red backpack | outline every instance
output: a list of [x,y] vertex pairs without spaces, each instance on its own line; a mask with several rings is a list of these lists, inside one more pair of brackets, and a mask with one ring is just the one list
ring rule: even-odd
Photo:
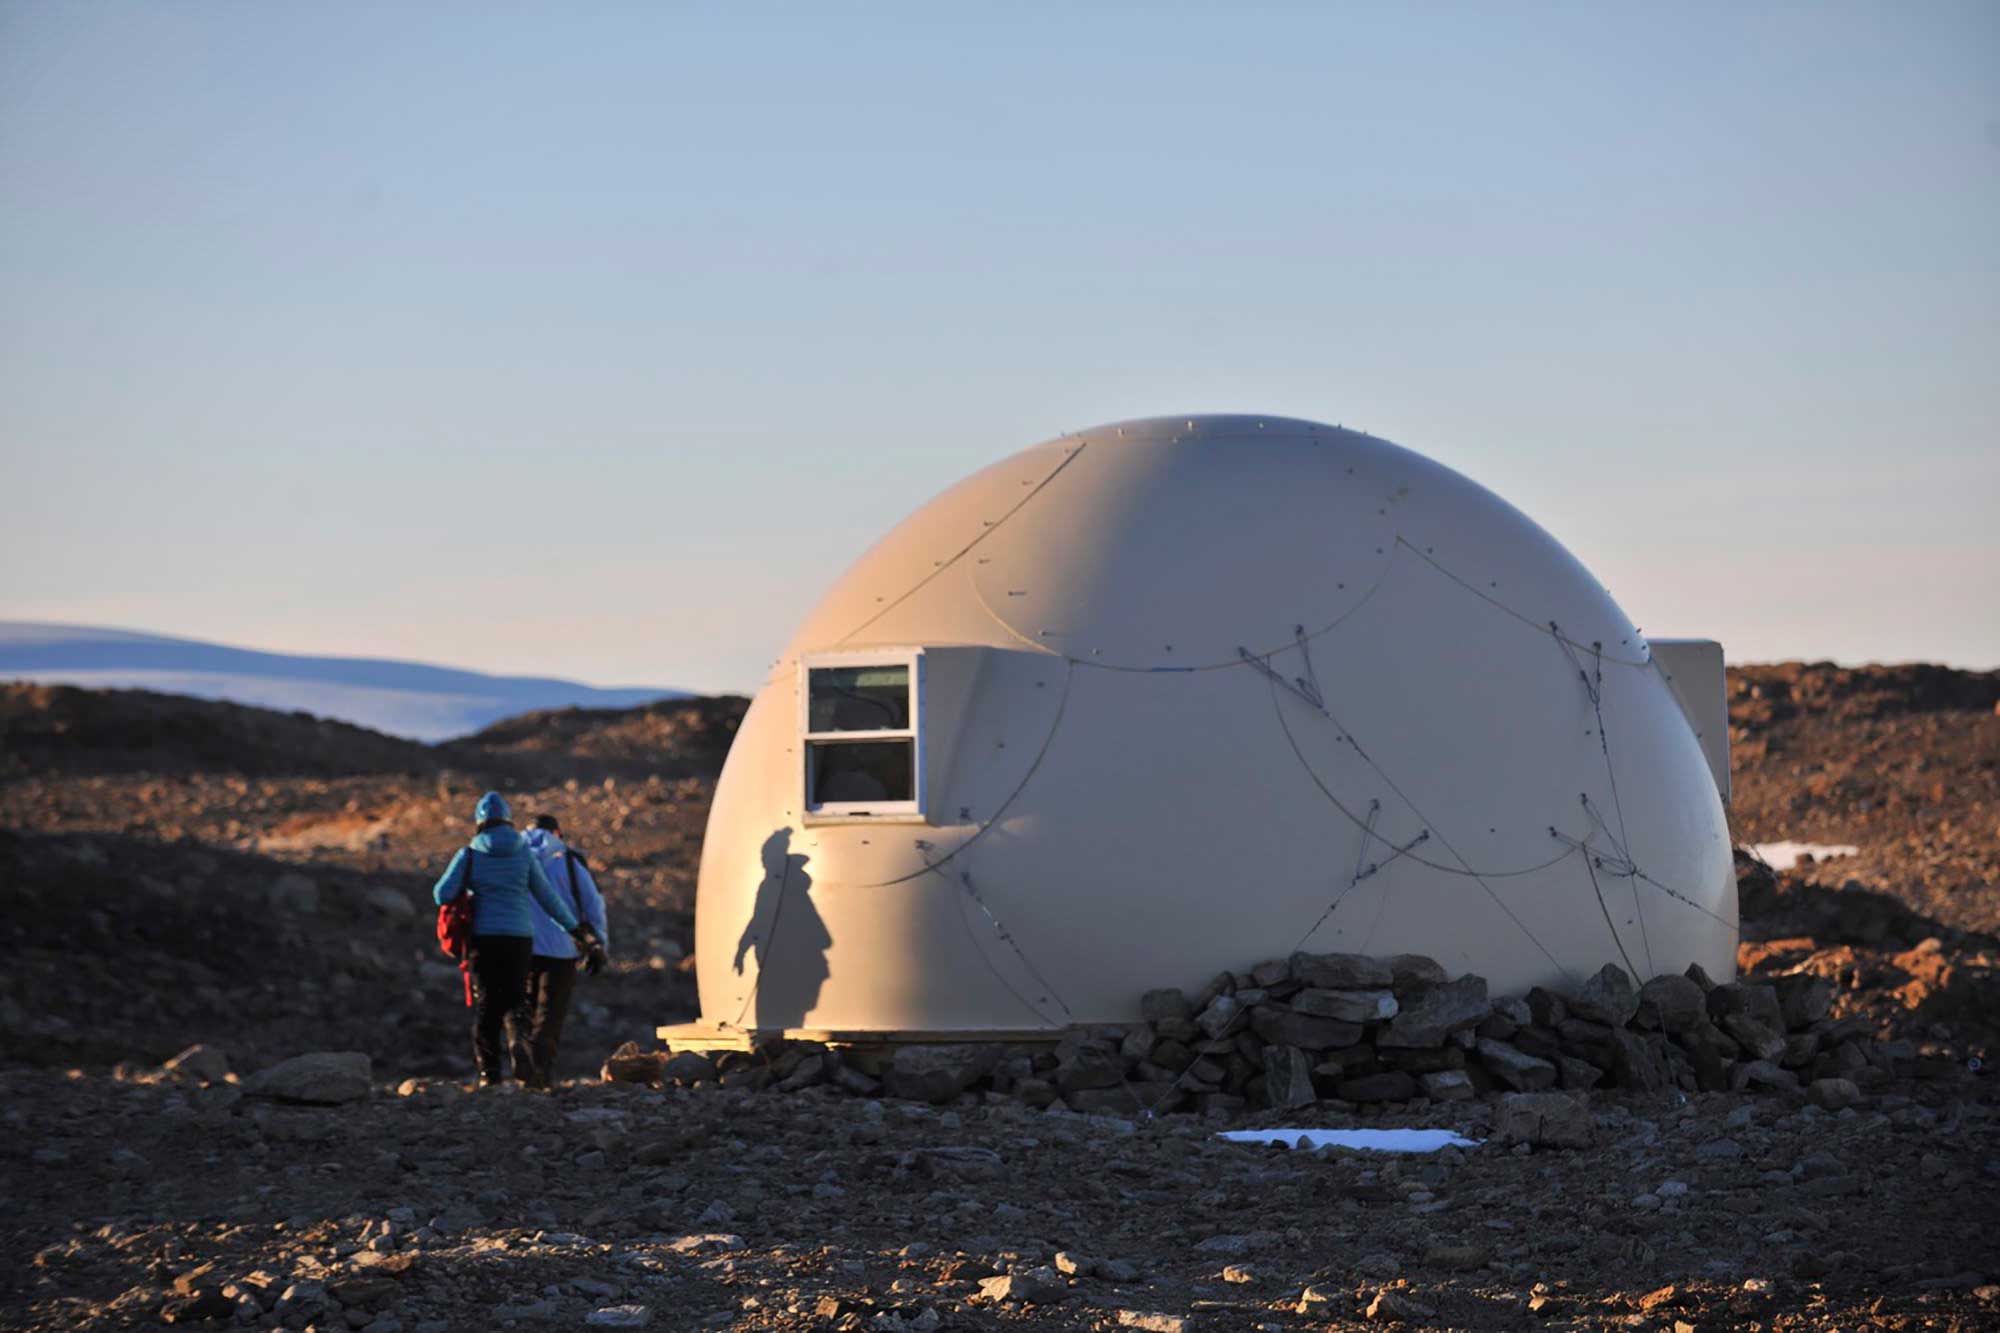
[[443,952],[457,962],[462,975],[467,1007],[474,1004],[472,965],[474,909],[475,895],[472,888],[472,863],[475,852],[466,848],[461,891],[453,899],[439,906],[436,927],[438,942]]

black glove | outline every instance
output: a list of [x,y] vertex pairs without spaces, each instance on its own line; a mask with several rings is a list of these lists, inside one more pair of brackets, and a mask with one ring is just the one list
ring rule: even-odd
[[584,970],[589,977],[599,974],[608,963],[608,957],[601,941],[588,923],[580,923],[570,934],[582,957]]

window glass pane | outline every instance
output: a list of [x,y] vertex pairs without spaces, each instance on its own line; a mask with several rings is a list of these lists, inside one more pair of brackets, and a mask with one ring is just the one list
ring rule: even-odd
[[814,807],[829,803],[914,802],[914,743],[908,740],[861,742],[809,742],[807,755],[810,804]]
[[907,664],[812,668],[809,672],[808,730],[815,732],[899,730],[910,729],[910,670]]

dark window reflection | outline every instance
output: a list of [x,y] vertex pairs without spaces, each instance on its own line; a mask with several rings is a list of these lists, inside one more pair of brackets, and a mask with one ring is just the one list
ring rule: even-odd
[[901,664],[890,666],[866,666],[810,669],[809,677],[808,731],[817,732],[903,730],[910,729],[910,667]]
[[813,806],[831,803],[907,802],[915,800],[914,779],[914,742],[907,740],[862,742],[809,742],[808,747],[809,780]]

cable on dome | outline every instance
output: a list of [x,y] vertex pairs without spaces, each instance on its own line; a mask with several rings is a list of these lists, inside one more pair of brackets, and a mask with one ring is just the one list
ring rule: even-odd
[[[961,868],[956,876],[966,898],[979,908],[999,938],[1006,943],[1027,972],[1047,993],[1045,997],[1061,1009],[1070,1027],[1075,1023],[1074,1013],[1056,990],[1030,960],[1013,934],[993,912],[977,889],[969,871]],[[1048,1021],[1036,1005],[1020,993],[985,956],[983,950],[977,950],[994,976],[1032,1012]]]
[[[1593,656],[1592,670],[1586,671],[1578,655],[1555,621],[1550,620],[1549,631],[1582,680],[1591,704],[1620,834],[1615,839],[1584,795],[1584,803],[1592,818],[1618,849],[1625,862],[1636,871],[1636,862],[1629,850],[1630,843],[1614,764],[1610,751],[1603,710],[1603,647],[1601,642],[1593,642],[1591,649]],[[1642,901],[1634,890],[1634,907],[1649,971],[1653,966],[1649,934]]]

